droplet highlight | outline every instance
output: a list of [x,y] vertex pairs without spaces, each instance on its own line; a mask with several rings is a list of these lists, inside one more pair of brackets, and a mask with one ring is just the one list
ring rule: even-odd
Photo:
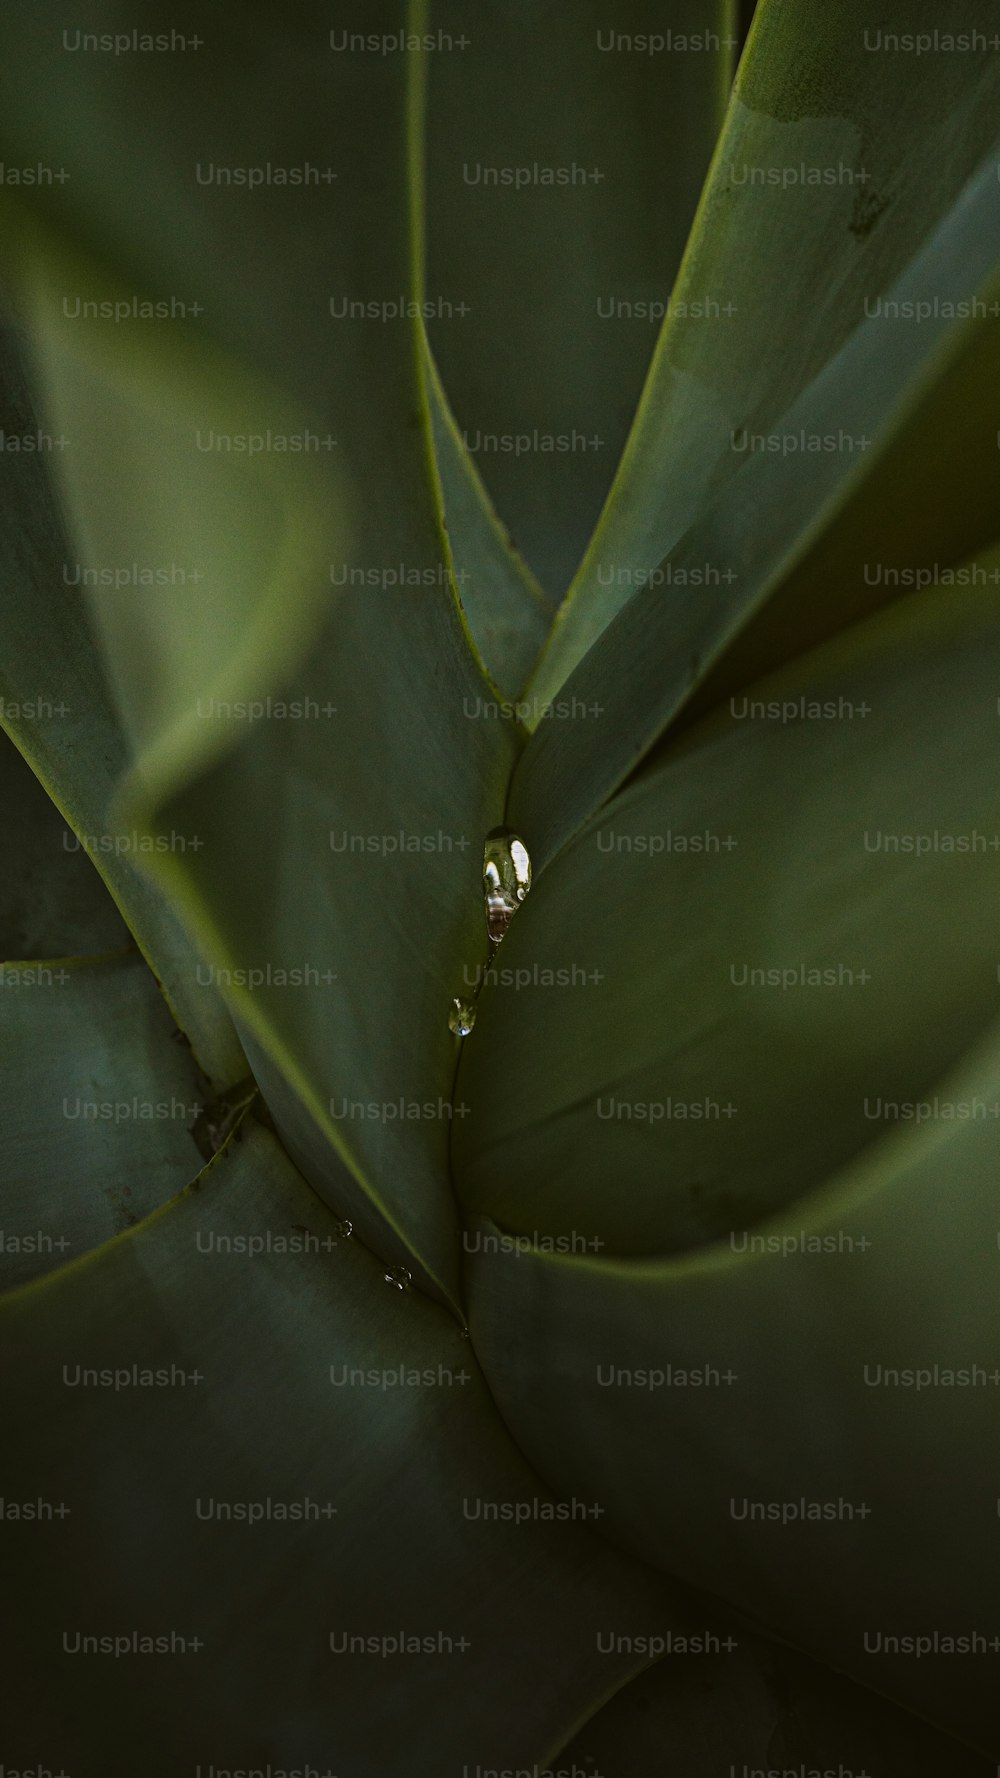
[[474,1002],[461,998],[454,998],[448,1017],[448,1028],[456,1035],[463,1038],[471,1032],[475,1023],[476,1009]]
[[530,857],[522,839],[510,829],[496,828],[487,835],[484,848],[483,883],[484,906],[488,936],[494,948],[500,944],[514,915],[531,888],[531,866]]

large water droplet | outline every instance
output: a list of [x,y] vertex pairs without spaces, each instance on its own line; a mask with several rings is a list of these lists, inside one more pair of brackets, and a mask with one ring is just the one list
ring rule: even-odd
[[400,1265],[391,1268],[384,1273],[384,1281],[394,1288],[402,1292],[408,1288],[412,1281],[412,1274],[408,1268]]
[[531,887],[531,864],[527,849],[518,835],[505,828],[496,828],[487,835],[484,850],[483,882],[484,904],[488,935],[495,947],[501,942],[513,917]]
[[349,1220],[336,1219],[333,1225],[336,1236],[342,1239],[350,1239],[353,1233],[353,1223]]
[[470,1033],[475,1023],[476,1009],[474,1002],[461,998],[454,998],[448,1016],[448,1025],[450,1030],[459,1037],[465,1037]]

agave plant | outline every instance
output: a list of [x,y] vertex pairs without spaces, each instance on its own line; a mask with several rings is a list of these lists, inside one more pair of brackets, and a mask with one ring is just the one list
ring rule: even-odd
[[988,8],[942,0],[927,30],[901,1],[762,0],[734,80],[735,29],[725,0],[461,6],[322,9],[311,0],[198,9],[100,0],[83,31],[25,7],[5,20],[2,194],[10,307],[4,330],[2,705],[9,866],[3,893],[3,1549],[12,1581],[4,1771],[412,1778],[815,1772],[983,1774],[996,1754],[998,1345],[996,913],[1000,512],[997,502],[1000,55]]

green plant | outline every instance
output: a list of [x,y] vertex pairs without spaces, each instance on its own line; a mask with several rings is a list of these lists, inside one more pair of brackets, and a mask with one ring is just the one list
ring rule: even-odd
[[[999,1746],[990,1659],[996,1636],[996,982],[997,318],[1000,302],[997,58],[971,5],[943,0],[927,47],[899,2],[763,0],[733,92],[729,7],[677,0],[671,31],[707,39],[662,61],[598,49],[602,10],[392,8],[385,30],[473,37],[459,52],[337,49],[314,3],[173,10],[189,49],[125,41],[160,21],[105,0],[110,49],[62,42],[42,11],[6,21],[2,194],[14,308],[4,334],[2,724],[18,749],[2,756],[11,814],[4,1005],[4,1524],[19,1604],[4,1659],[16,1704],[8,1757],[103,1773],[304,1769],[362,1778],[555,1767],[618,1778],[782,1764],[981,1774]],[[649,299],[674,291],[650,362]],[[646,8],[627,0],[614,31],[649,33]],[[472,456],[462,432],[531,443]],[[617,298],[647,304],[641,324],[602,312]],[[524,182],[484,184],[481,167],[526,167]]]

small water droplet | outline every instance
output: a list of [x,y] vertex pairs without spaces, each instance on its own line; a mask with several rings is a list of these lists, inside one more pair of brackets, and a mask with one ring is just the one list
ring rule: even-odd
[[487,835],[484,848],[483,887],[487,930],[492,945],[499,946],[514,914],[531,887],[531,864],[527,849],[518,835],[505,828],[496,828]]
[[471,1337],[471,1335],[468,1326],[464,1326],[459,1330],[461,1339],[468,1341]]
[[353,1231],[353,1223],[349,1220],[336,1219],[333,1225],[335,1234],[338,1238],[345,1239],[351,1238]]
[[475,1003],[462,998],[454,998],[448,1016],[448,1025],[450,1030],[459,1037],[466,1037],[474,1027],[476,1013]]
[[401,1292],[406,1290],[412,1282],[412,1273],[404,1266],[399,1265],[391,1268],[384,1273],[384,1281],[391,1286]]

